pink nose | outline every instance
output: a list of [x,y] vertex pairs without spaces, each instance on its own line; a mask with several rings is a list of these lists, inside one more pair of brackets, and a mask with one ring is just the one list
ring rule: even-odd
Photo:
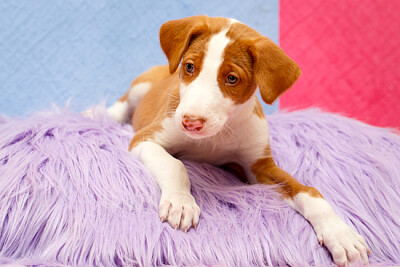
[[185,115],[183,118],[182,123],[183,126],[186,130],[191,131],[195,131],[193,132],[199,131],[203,128],[206,120],[202,118],[198,118],[193,116]]

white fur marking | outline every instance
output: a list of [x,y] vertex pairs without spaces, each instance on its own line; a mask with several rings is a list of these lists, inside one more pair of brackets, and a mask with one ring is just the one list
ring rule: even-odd
[[128,119],[129,110],[129,106],[127,102],[125,101],[119,102],[121,101],[117,101],[111,106],[107,109],[107,112],[109,116],[110,116],[117,121],[121,123],[126,122],[129,118]]
[[230,20],[230,23],[231,25],[235,23],[241,23],[241,22],[233,18],[228,19]]
[[129,103],[129,106],[133,108],[133,109],[137,106],[139,102],[143,97],[149,90],[151,87],[151,82],[141,82],[143,83],[139,83],[131,87],[131,88],[129,91],[128,99]]

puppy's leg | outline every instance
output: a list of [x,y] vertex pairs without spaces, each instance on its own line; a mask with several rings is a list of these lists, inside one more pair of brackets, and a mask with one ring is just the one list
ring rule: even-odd
[[[112,118],[117,121],[121,123],[130,123],[132,118],[133,113],[135,109],[139,102],[145,94],[149,90],[151,86],[151,82],[143,82],[137,84],[134,82],[131,87],[118,101],[114,102],[111,106],[107,108],[107,114]],[[88,109],[82,113],[85,117],[94,118],[94,109]]]
[[340,219],[329,204],[315,188],[302,185],[289,174],[278,167],[272,158],[270,148],[268,147],[263,158],[257,160],[251,167],[251,171],[259,183],[281,185],[280,191],[286,202],[302,215],[312,225],[320,243],[325,245],[331,253],[334,261],[337,265],[342,266],[346,265],[350,262],[355,262],[361,259],[364,264],[368,264],[368,258],[367,254],[370,252],[364,238],[358,234]]
[[143,97],[149,90],[153,85],[161,81],[166,78],[170,75],[168,66],[156,66],[151,68],[137,77],[132,83],[130,89],[116,102],[107,109],[107,113],[113,118],[119,122],[124,123],[131,122],[132,115],[135,109]]
[[199,220],[200,209],[190,191],[190,183],[187,172],[182,162],[173,157],[161,146],[151,141],[144,141],[134,145],[131,149],[132,153],[138,156],[154,178],[160,188],[162,193],[159,208],[159,214],[161,221],[167,221],[175,229],[179,228],[185,232],[191,227],[196,228]]
[[131,121],[132,115],[135,109],[139,102],[151,87],[151,82],[142,82],[140,83],[133,83],[131,87],[125,95],[123,96],[116,102],[107,109],[107,112],[112,118],[121,123],[127,123]]

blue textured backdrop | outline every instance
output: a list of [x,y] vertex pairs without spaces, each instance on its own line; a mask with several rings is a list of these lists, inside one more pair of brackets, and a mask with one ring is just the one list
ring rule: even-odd
[[[194,15],[203,14],[236,18],[270,37],[273,41],[278,42],[278,16],[279,0],[261,0],[245,1],[239,0],[223,1],[219,0],[195,1],[184,0],[174,1],[85,1],[77,0],[65,1],[57,0],[53,1],[37,0],[33,1],[6,0],[0,2],[0,113],[8,115],[23,115],[50,107],[50,102],[64,107],[68,99],[72,97],[71,108],[78,111],[106,99],[109,104],[121,96],[128,88],[134,77],[153,65],[168,63],[159,46],[158,33],[160,25],[167,20]],[[267,107],[267,114],[277,109],[278,103],[271,107]]]

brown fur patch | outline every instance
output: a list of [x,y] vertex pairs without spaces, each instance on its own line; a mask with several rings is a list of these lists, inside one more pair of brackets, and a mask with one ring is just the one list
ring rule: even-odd
[[[256,83],[253,76],[253,62],[252,58],[248,52],[247,45],[240,40],[232,40],[227,46],[224,51],[224,59],[220,67],[218,75],[218,83],[222,93],[226,97],[230,98],[236,105],[242,104],[248,100],[253,94],[256,88]],[[230,84],[226,82],[227,77],[232,74],[239,79],[235,84]]]
[[268,104],[272,104],[278,96],[291,87],[293,83],[297,80],[301,73],[299,68],[296,63],[287,56],[281,48],[274,43],[268,38],[262,35],[253,29],[241,23],[234,23],[228,31],[227,36],[233,40],[239,40],[243,50],[247,48],[247,51],[254,61],[253,67],[254,79],[260,90],[261,95],[264,101]]
[[153,139],[155,133],[160,131],[163,129],[161,125],[161,121],[157,123],[153,123],[144,127],[135,133],[134,137],[131,140],[129,146],[129,151],[130,151],[140,143],[146,141]]
[[173,115],[179,103],[179,82],[178,73],[176,73],[159,82],[154,84],[142,99],[136,108],[133,118],[132,122],[133,128],[137,131],[154,122],[165,118]]
[[[184,55],[182,62],[182,68],[181,66],[180,76],[181,82],[187,85],[195,80],[201,72],[204,60],[205,53],[207,49],[207,45],[210,39],[210,35],[202,34],[192,40],[190,45],[187,51]],[[194,66],[194,73],[187,73],[186,68],[186,63],[191,62]]]
[[176,109],[179,103],[179,82],[178,71],[168,77],[154,84],[139,103],[135,110],[132,121],[132,124],[136,132],[135,136],[131,140],[129,148],[130,150],[139,143],[150,139],[154,137],[154,133],[162,130],[161,123],[165,118],[173,116]]
[[271,150],[269,146],[265,149],[265,156],[257,161],[251,167],[251,169],[259,183],[268,184],[275,184],[280,185],[279,192],[286,198],[292,198],[299,193],[307,193],[313,197],[322,197],[318,190],[312,187],[305,186],[300,183],[296,180],[289,174],[278,167],[272,157]]

